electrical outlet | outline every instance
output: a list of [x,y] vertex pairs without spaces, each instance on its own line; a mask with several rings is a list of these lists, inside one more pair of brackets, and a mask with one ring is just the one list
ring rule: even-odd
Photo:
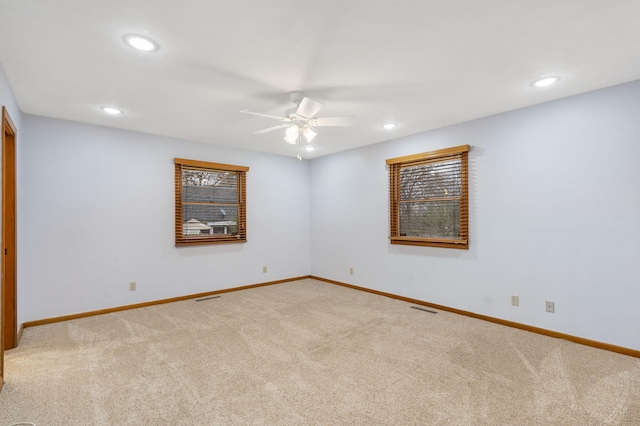
[[129,289],[131,291],[136,291],[136,282],[130,282]]
[[519,306],[519,296],[515,295],[512,295],[511,298],[511,305],[514,306]]
[[267,266],[263,266],[262,269],[263,273],[267,273]]
[[547,301],[545,302],[546,312],[550,313],[554,313],[554,302],[552,301]]
[[350,267],[349,272],[350,275],[353,275],[354,273],[354,268],[352,267]]

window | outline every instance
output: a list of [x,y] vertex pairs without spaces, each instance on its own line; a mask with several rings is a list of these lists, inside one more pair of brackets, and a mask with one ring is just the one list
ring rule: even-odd
[[201,244],[214,244],[223,243],[246,242],[246,174],[249,168],[240,166],[205,162],[175,158],[175,246]]
[[468,249],[468,156],[469,146],[465,145],[436,151],[389,159],[386,162],[389,168],[390,202],[390,244],[401,244],[464,249]]

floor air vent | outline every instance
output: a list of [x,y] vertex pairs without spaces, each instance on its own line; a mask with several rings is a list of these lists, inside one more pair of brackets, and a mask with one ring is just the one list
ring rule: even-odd
[[438,312],[427,309],[420,307],[415,306],[411,306],[411,308],[422,311],[434,314],[437,314]]
[[209,297],[200,299],[196,299],[196,303],[197,302],[213,299],[219,298],[222,296],[211,296],[213,297]]

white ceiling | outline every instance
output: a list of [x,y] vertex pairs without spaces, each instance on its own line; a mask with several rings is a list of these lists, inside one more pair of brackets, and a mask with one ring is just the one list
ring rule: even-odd
[[[357,115],[359,124],[353,128],[321,128],[314,154],[303,153],[307,159],[626,82],[640,79],[640,0],[421,0],[415,1],[329,0],[314,2],[287,0],[257,1],[167,0],[0,0],[0,60],[23,112],[186,139],[294,156],[298,150],[283,141],[284,131],[256,135],[251,132],[279,123],[268,119],[239,113],[241,108],[280,116],[292,105],[287,97],[291,91],[300,91],[327,104],[317,116]],[[124,44],[121,37],[129,33],[148,35],[161,46],[155,53],[138,52]],[[541,89],[530,86],[532,81],[547,74],[563,77],[556,85]],[[103,105],[115,105],[126,111],[122,116],[107,116],[98,109]],[[380,125],[391,120],[399,125],[393,132],[382,129]]]

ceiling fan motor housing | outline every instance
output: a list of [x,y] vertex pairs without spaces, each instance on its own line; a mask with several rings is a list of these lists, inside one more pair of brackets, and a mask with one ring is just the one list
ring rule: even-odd
[[301,102],[304,97],[303,93],[299,92],[292,92],[290,95],[290,100],[296,104],[297,105]]

